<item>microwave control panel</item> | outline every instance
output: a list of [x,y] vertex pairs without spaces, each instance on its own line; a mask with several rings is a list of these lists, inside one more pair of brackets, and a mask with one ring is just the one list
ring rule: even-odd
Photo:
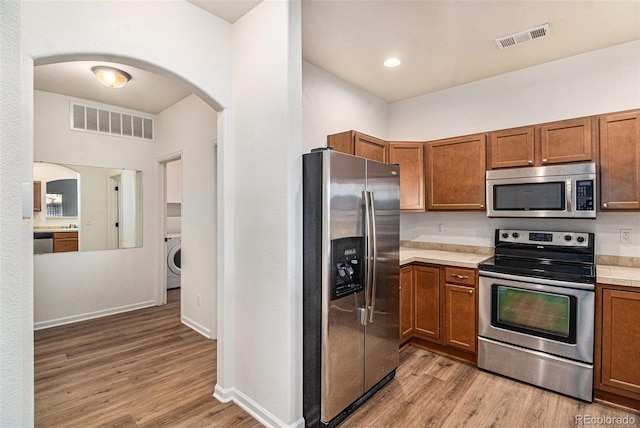
[[594,189],[593,180],[577,180],[576,183],[576,211],[591,211],[595,210],[594,201]]

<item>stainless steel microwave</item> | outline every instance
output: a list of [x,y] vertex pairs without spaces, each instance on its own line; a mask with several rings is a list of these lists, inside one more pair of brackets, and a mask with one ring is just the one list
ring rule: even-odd
[[581,163],[553,166],[531,167],[486,171],[486,198],[487,216],[492,217],[537,217],[560,218],[596,218],[596,163]]

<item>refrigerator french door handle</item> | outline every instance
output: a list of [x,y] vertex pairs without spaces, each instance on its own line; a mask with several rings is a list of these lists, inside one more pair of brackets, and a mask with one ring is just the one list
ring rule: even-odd
[[365,208],[365,227],[366,249],[366,271],[365,298],[364,307],[361,313],[361,322],[363,325],[367,325],[368,319],[368,311],[371,303],[370,296],[370,292],[372,285],[372,279],[373,273],[371,263],[372,246],[371,235],[371,230],[370,191],[363,191],[363,196]]
[[373,319],[376,296],[376,267],[378,254],[377,253],[377,235],[376,220],[375,203],[374,192],[370,190],[370,195],[369,199],[370,205],[370,213],[371,217],[370,221],[371,225],[371,230],[370,241],[372,241],[372,250],[371,259],[372,269],[371,267],[372,276],[370,298],[370,306],[368,306],[369,314],[368,323],[373,323]]

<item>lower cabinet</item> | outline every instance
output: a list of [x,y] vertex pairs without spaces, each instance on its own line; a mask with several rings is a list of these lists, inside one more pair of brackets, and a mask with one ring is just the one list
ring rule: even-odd
[[447,267],[432,265],[414,264],[400,268],[400,344],[411,343],[467,361],[475,363],[477,348],[477,269]]
[[78,232],[55,232],[53,235],[53,252],[67,252],[78,251]]
[[597,300],[596,309],[596,342],[595,397],[616,403],[640,410],[640,364],[638,360],[640,353],[640,323],[638,323],[638,314],[640,314],[640,289],[636,288],[604,285],[598,284],[596,291]]

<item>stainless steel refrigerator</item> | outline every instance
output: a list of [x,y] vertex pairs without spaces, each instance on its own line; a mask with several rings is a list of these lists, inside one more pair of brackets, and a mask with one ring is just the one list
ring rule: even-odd
[[303,156],[303,252],[303,411],[306,427],[336,426],[372,395],[393,379],[399,358],[398,340],[399,280],[399,167],[325,149],[317,149]]

